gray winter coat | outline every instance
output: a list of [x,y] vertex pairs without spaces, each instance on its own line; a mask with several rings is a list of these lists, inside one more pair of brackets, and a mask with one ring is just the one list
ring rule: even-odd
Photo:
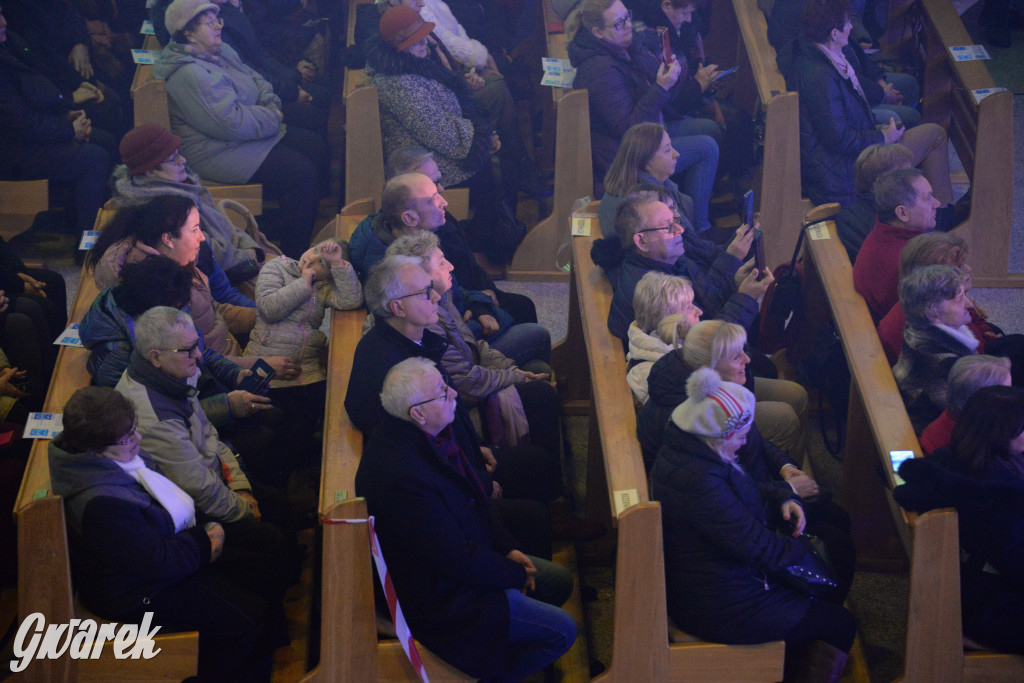
[[259,273],[256,289],[257,320],[245,351],[245,356],[286,356],[298,360],[302,366],[302,375],[294,380],[273,380],[271,386],[275,388],[314,383],[326,379],[321,357],[327,345],[327,337],[319,329],[323,321],[326,307],[342,310],[354,309],[362,304],[362,290],[354,268],[345,261],[342,266],[331,269],[332,282],[317,282],[312,288],[302,279],[297,260],[282,256],[268,262]]
[[173,132],[182,138],[181,152],[201,177],[220,182],[238,184],[248,182],[270,151],[285,134],[286,128],[282,122],[281,101],[267,81],[256,71],[245,65],[230,46],[222,44],[215,55],[202,54],[187,46],[172,41],[164,49],[154,65],[154,77],[166,80],[171,127]]

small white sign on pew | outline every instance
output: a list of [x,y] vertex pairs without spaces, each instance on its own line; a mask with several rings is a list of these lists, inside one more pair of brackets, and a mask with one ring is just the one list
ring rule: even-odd
[[962,61],[987,60],[991,58],[984,45],[969,45],[967,46],[950,46],[949,50],[955,61],[961,62]]
[[155,50],[133,49],[131,50],[133,59],[136,64],[149,65],[154,64],[161,53],[161,51]]
[[74,323],[69,325],[61,335],[53,344],[64,346],[79,348],[85,348],[81,340],[79,331],[80,323]]
[[23,438],[36,439],[53,439],[62,429],[62,414],[58,413],[40,413],[30,413],[28,420],[27,420]]
[[541,85],[565,88],[571,88],[576,72],[567,59],[542,58],[542,63],[544,74]]

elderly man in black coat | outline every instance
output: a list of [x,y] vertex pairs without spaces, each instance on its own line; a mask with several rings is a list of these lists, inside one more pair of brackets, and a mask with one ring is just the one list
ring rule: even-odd
[[555,606],[564,603],[572,592],[572,577],[566,569],[518,550],[518,542],[504,529],[490,503],[487,474],[476,469],[471,438],[451,427],[457,411],[456,392],[450,389],[432,362],[424,358],[410,358],[390,368],[380,395],[387,416],[381,420],[365,448],[356,477],[357,494],[366,498],[395,589],[412,634],[440,657],[468,674],[494,681],[519,680],[547,666],[569,649],[576,638],[576,626],[571,616]]

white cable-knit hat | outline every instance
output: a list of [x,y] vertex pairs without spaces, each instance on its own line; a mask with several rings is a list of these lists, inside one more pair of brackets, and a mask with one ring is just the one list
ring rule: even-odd
[[673,411],[671,418],[673,423],[683,431],[710,438],[727,438],[753,421],[756,400],[753,394],[743,386],[722,380],[720,376],[714,369],[705,367],[693,372],[687,382],[687,399]]

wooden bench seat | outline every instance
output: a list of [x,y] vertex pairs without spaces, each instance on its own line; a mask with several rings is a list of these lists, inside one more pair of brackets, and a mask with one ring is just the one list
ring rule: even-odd
[[578,306],[570,306],[569,339],[582,340],[583,348],[576,348],[574,355],[588,358],[591,404],[588,470],[603,471],[603,477],[588,477],[588,496],[601,498],[615,523],[618,537],[612,655],[607,671],[595,680],[608,681],[776,681],[782,678],[784,643],[780,641],[752,646],[734,646],[703,642],[676,631],[670,639],[667,611],[660,504],[649,500],[646,472],[636,432],[636,419],[631,392],[625,380],[626,366],[621,344],[607,329],[607,318],[612,296],[610,284],[601,270],[590,260],[590,246],[599,234],[595,202],[590,209],[592,235],[572,237],[572,298]]

